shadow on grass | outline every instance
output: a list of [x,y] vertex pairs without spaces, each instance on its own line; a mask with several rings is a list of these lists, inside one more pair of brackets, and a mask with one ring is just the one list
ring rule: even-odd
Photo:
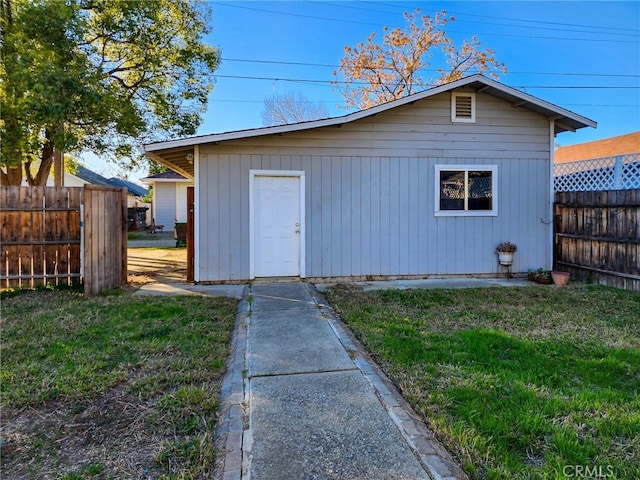
[[[408,369],[419,368],[440,387],[440,394],[432,397],[437,400],[437,408],[444,408],[460,429],[490,440],[494,456],[501,463],[517,469],[533,462],[548,465],[590,465],[597,456],[608,454],[602,448],[614,442],[631,441],[640,427],[633,405],[639,406],[637,394],[640,389],[640,354],[639,350],[611,348],[596,344],[577,345],[569,340],[543,341],[521,340],[501,332],[481,329],[458,330],[451,335],[431,334],[425,339],[416,328],[410,325],[394,325],[384,334],[379,352],[384,359]],[[609,461],[616,466],[621,478],[627,478],[627,466],[613,458]]]

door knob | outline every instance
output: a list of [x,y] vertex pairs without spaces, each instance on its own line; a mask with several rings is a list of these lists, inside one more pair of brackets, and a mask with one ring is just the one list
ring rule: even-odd
[[295,231],[296,234],[299,234],[300,232],[299,228],[298,230],[297,228]]

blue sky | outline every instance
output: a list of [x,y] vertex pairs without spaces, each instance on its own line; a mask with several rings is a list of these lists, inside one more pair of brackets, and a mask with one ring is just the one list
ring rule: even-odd
[[[497,58],[507,66],[508,72],[500,77],[501,82],[597,121],[599,128],[564,134],[557,138],[557,143],[564,145],[599,139],[640,130],[640,2],[396,2],[388,1],[370,1],[210,2],[214,30],[206,40],[221,49],[223,59],[205,119],[198,133],[203,134],[262,126],[263,99],[275,93],[295,92],[326,105],[332,115],[344,115],[346,110],[336,108],[343,103],[341,94],[328,83],[333,79],[332,73],[344,54],[344,45],[354,46],[375,31],[381,38],[383,26],[405,26],[402,13],[419,7],[424,14],[432,14],[443,9],[457,19],[446,26],[449,36],[458,44],[475,34],[484,46],[495,50]],[[288,65],[268,62],[293,62],[301,65]]]
[[404,26],[403,12],[420,8],[422,13],[431,15],[443,9],[457,19],[446,26],[447,34],[458,44],[475,34],[484,47],[494,49],[497,59],[506,65],[508,73],[500,76],[499,81],[596,121],[598,129],[586,128],[574,133],[564,133],[557,137],[556,144],[567,145],[605,138],[640,130],[640,2],[550,2],[500,2],[484,1],[414,2],[382,0],[341,2],[325,1],[214,1],[207,3],[212,10],[212,32],[205,40],[222,51],[222,64],[216,72],[216,82],[199,134],[216,133],[262,126],[262,113],[266,97],[287,92],[302,93],[310,100],[324,103],[332,115],[344,115],[342,96],[330,82],[347,45],[354,46],[375,31],[381,39],[383,26]]

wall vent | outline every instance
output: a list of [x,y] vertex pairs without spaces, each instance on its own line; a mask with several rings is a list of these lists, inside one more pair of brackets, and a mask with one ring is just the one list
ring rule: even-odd
[[475,115],[476,111],[475,106],[475,93],[452,93],[452,112],[451,114],[452,122],[464,122],[471,123],[475,122]]

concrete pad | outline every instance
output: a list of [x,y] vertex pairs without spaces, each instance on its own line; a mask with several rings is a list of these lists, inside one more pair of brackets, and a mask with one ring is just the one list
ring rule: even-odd
[[407,289],[413,288],[432,289],[480,288],[485,287],[510,286],[525,286],[528,282],[524,279],[512,278],[514,279],[502,278],[432,278],[421,280],[400,280],[396,281],[398,288]]
[[252,286],[252,293],[255,295],[262,295],[272,297],[278,297],[303,301],[311,301],[313,300],[310,294],[304,284],[300,282],[284,282],[280,283],[254,283]]
[[247,355],[249,376],[314,372],[333,370],[356,369],[355,363],[351,360],[328,324],[316,309],[314,315],[290,310],[285,313],[267,312],[252,314],[248,330],[248,350]]
[[[467,288],[498,287],[512,287],[531,286],[535,284],[522,278],[511,278],[501,277],[491,278],[457,277],[451,277],[447,278],[408,279],[404,280],[385,280],[362,282],[353,282],[353,284],[360,286],[366,291],[375,290],[398,289],[402,290],[407,289],[444,289]],[[318,291],[323,292],[337,283],[318,283],[314,285]]]
[[195,285],[183,283],[158,283],[154,282],[143,285],[140,289],[133,293],[136,295],[153,295],[157,296],[180,295],[224,296],[237,298],[241,298],[246,285]]
[[375,396],[370,385],[358,371],[251,378],[250,383],[250,401],[249,436],[257,441],[244,445],[250,450],[245,453],[245,469],[249,471],[251,480],[269,479],[290,480],[308,479],[413,480],[429,478],[418,462],[394,424]]
[[311,310],[316,309],[315,302],[304,285],[299,282],[288,282],[286,283],[256,284],[252,285],[252,311],[275,311],[296,309]]

